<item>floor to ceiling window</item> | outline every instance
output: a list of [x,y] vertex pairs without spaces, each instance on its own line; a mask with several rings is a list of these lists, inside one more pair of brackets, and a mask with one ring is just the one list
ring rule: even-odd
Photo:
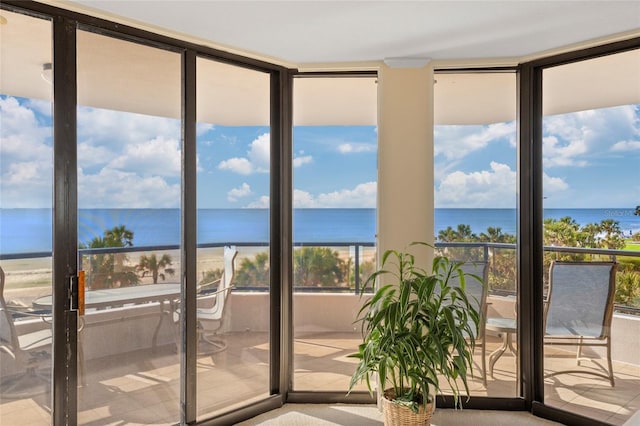
[[85,31],[77,31],[78,89],[78,238],[80,269],[86,272],[86,288],[84,324],[79,333],[79,384],[78,419],[81,424],[95,424],[106,420],[144,424],[174,424],[180,420],[179,334],[175,322],[175,301],[181,298],[180,225],[181,183],[180,58],[179,54]]
[[545,404],[593,419],[613,424],[623,424],[640,406],[640,324],[638,317],[640,306],[640,176],[640,105],[636,102],[640,95],[640,49],[545,69],[543,73],[543,142],[545,331],[544,364]]
[[[333,77],[294,78],[293,115],[294,124],[293,145],[293,218],[294,242],[293,263],[294,295],[293,302],[294,356],[293,389],[299,391],[346,391],[356,364],[348,355],[355,352],[362,336],[354,319],[362,301],[359,295],[363,284],[375,265],[376,182],[377,178],[376,86],[374,77]],[[364,383],[355,389],[366,389]]]
[[517,397],[517,302],[516,221],[517,215],[516,94],[516,77],[514,72],[492,72],[458,73],[448,72],[436,74],[434,93],[434,138],[435,232],[437,251],[453,259],[466,263],[465,270],[484,279],[485,294],[475,294],[478,308],[486,313],[480,322],[474,355],[473,376],[470,382],[470,395],[498,397]]
[[270,258],[269,254],[270,224],[270,74],[201,58],[197,58],[197,252],[198,304],[197,405],[198,417],[205,418],[251,404],[255,400],[268,396],[270,388]]
[[[2,10],[0,27],[2,72],[0,78],[0,343],[0,419],[14,419],[16,424],[48,425],[51,421],[50,411],[51,385],[51,308],[32,309],[34,300],[52,295],[52,247],[53,161],[51,76],[52,48],[52,26],[50,21]],[[33,65],[27,69],[14,69],[4,65],[21,60]],[[25,344],[27,340],[39,343],[29,347]]]

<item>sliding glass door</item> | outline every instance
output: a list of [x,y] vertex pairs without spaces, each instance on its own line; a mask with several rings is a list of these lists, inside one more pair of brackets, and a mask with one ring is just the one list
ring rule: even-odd
[[434,89],[434,161],[435,227],[434,232],[438,252],[458,261],[477,265],[475,270],[484,278],[485,293],[479,302],[486,304],[481,308],[486,314],[480,321],[473,361],[473,376],[469,383],[471,396],[519,397],[519,372],[517,336],[518,323],[517,204],[517,173],[516,74],[512,72],[488,72],[449,72],[437,74]]
[[623,424],[638,408],[640,381],[640,324],[638,317],[640,302],[640,194],[638,166],[640,162],[640,84],[640,49],[543,69],[543,143],[542,147],[544,204],[544,270],[545,336],[543,352],[545,405],[611,424]]
[[[0,27],[2,72],[0,81],[0,422],[8,424],[50,425],[51,421],[52,381],[52,306],[37,307],[37,300],[42,297],[51,299],[53,288],[52,226],[53,184],[52,79],[52,21],[2,10]],[[15,61],[30,63],[31,67],[18,69],[4,66]]]
[[82,424],[98,424],[107,420],[127,424],[174,424],[180,421],[180,334],[178,305],[181,297],[181,243],[180,233],[181,203],[181,127],[180,54],[80,30],[77,34],[78,89],[77,130],[78,257],[80,270],[85,274],[84,310],[81,314],[78,348],[79,363],[78,422]]
[[[357,363],[347,355],[357,352],[362,336],[355,321],[362,302],[360,295],[366,280],[374,269],[376,256],[377,151],[376,110],[377,89],[375,76],[344,77],[294,78],[293,138],[293,325],[293,389],[298,392],[335,392],[342,397],[349,388],[350,379]],[[366,384],[357,384],[354,390],[365,391]]]
[[271,145],[270,116],[270,74],[198,57],[196,61],[197,137],[196,151],[197,157],[197,272],[196,359],[197,419],[205,419],[247,406],[268,396],[270,392],[271,347],[270,284],[270,149]]

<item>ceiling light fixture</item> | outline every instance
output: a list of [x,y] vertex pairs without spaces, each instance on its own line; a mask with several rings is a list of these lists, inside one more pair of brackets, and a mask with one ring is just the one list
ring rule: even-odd
[[421,68],[428,64],[431,60],[431,58],[404,57],[403,57],[398,57],[394,58],[385,58],[384,62],[388,67],[393,68]]
[[52,63],[48,62],[49,63],[44,63],[42,66],[41,76],[43,80],[50,84],[52,83],[53,72],[52,69]]
[[0,25],[4,25],[7,24],[8,21],[7,20],[4,16],[0,15]]

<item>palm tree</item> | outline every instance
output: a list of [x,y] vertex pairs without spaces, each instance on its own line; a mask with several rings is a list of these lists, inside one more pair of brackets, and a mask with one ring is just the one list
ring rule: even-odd
[[458,240],[456,241],[473,241],[477,239],[477,236],[472,232],[471,227],[470,225],[466,224],[459,224],[457,227]]
[[[126,253],[115,253],[107,251],[104,254],[98,253],[89,256],[88,277],[88,288],[93,289],[109,288],[133,285],[139,283],[139,278],[135,273],[134,268],[125,265],[128,259]],[[128,247],[132,246],[133,232],[127,229],[125,225],[121,225],[104,231],[104,237],[96,236],[87,244],[79,244],[79,248],[95,248]]]
[[479,241],[485,242],[489,242],[510,243],[517,241],[516,240],[514,235],[508,234],[503,233],[501,227],[488,227],[486,233],[480,233],[479,237]]
[[442,241],[443,242],[452,242],[457,240],[458,236],[457,232],[450,226],[449,226],[444,230],[440,230],[438,236],[438,240]]
[[[118,225],[109,230],[106,230],[104,234],[104,239],[108,247],[129,247],[133,246],[133,231],[128,230],[125,225]],[[114,257],[115,268],[120,271],[128,259],[124,253],[116,253]]]
[[334,251],[327,247],[304,247],[294,251],[293,263],[294,265],[294,277],[295,285],[305,287],[333,286],[343,282],[346,275],[345,262],[338,257],[338,252]]
[[600,226],[601,230],[604,234],[604,238],[602,239],[601,243],[605,248],[612,249],[619,249],[625,246],[624,238],[618,221],[611,219],[606,219],[601,221]]
[[594,223],[590,223],[582,227],[582,228],[578,235],[578,239],[581,247],[590,248],[596,248],[598,245],[598,236],[601,231],[600,225]]
[[172,258],[167,254],[162,255],[159,260],[155,253],[148,256],[143,254],[139,259],[138,270],[142,271],[142,277],[145,277],[149,273],[152,277],[154,285],[158,282],[158,278],[162,278],[163,282],[166,278],[165,273],[171,276],[175,275],[175,270],[168,267],[172,265]]
[[270,271],[269,256],[267,252],[262,252],[257,254],[253,260],[247,258],[243,259],[236,273],[235,280],[236,284],[240,287],[269,287],[269,277]]
[[127,229],[125,225],[121,225],[115,226],[112,229],[105,231],[105,238],[109,243],[108,247],[129,247],[133,246],[132,239],[133,241],[133,232]]

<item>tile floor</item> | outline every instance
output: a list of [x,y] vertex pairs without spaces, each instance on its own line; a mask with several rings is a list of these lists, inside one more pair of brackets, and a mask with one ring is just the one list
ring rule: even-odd
[[[78,424],[97,426],[115,425],[174,424],[179,421],[180,361],[173,344],[153,350],[149,349],[85,362],[84,385],[79,390]],[[197,407],[199,420],[211,417],[218,413],[249,404],[268,395],[269,365],[268,335],[264,333],[240,333],[227,336],[229,346],[224,352],[199,356],[197,371],[198,398]],[[612,388],[606,380],[582,374],[564,374],[545,379],[546,404],[582,414],[619,426],[640,408],[640,366],[614,363],[616,386]],[[358,346],[359,334],[341,333],[317,333],[296,336],[295,346],[294,389],[346,391],[356,361],[347,357]],[[0,399],[0,425],[50,425],[50,395],[45,393],[28,398],[18,399]],[[496,363],[493,377],[488,377],[486,388],[479,373],[470,381],[472,395],[512,397],[516,393],[515,357],[506,352]],[[545,363],[546,372],[574,365],[575,360],[564,352],[548,353]],[[497,338],[488,342],[488,353],[499,346]],[[476,350],[476,369],[479,372],[480,350]]]

